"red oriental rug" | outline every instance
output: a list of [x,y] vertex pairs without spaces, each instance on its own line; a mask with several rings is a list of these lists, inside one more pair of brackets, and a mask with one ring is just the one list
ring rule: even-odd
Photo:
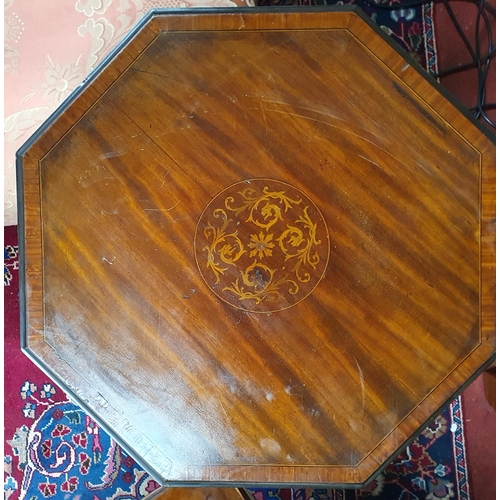
[[[4,230],[5,358],[4,496],[6,500],[40,500],[46,498],[74,500],[127,500],[148,498],[160,487],[109,435],[26,357],[20,349],[19,300],[19,262],[16,227],[12,226]],[[255,500],[345,500],[373,498],[381,499],[470,500],[461,397],[452,402],[372,483],[358,490],[308,489],[271,489],[254,488],[248,491]]]
[[[18,252],[16,226],[9,226],[4,233],[5,355],[4,496],[6,500],[40,500],[46,498],[70,500],[126,500],[151,498],[160,487],[114,440],[20,351]],[[483,472],[494,467],[491,452],[481,453],[488,438],[483,436],[482,447],[465,439],[462,398],[458,397],[373,481],[363,489],[351,490],[288,488],[272,489],[252,488],[249,492],[255,500],[351,500],[355,499],[404,500],[468,500],[473,498],[469,482],[469,472],[477,473],[476,477],[492,478],[491,471]],[[437,73],[437,66],[432,4],[390,11],[373,8],[363,4],[366,12],[381,28],[407,51],[431,74]],[[483,434],[489,433],[495,412],[489,408],[477,416],[471,411],[478,406],[469,404],[465,409],[465,416],[479,427],[485,422]],[[336,0],[259,0],[259,5],[313,5],[334,3]],[[483,470],[467,469],[466,454],[469,448],[476,464],[480,463]],[[486,481],[473,486],[479,491]],[[491,500],[487,497],[476,496],[476,500]],[[482,454],[487,456],[481,462],[477,457]],[[494,483],[491,488],[480,490],[490,492],[494,490]],[[357,3],[357,0],[348,0],[341,3]],[[475,394],[482,397],[481,390]]]

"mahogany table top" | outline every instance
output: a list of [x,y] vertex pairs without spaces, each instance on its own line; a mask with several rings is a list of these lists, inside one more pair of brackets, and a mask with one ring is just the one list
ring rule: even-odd
[[494,356],[495,286],[495,149],[488,135],[446,98],[435,84],[356,9],[294,10],[158,11],[148,17],[18,155],[21,207],[20,245],[23,258],[23,340],[25,352],[69,391],[135,458],[164,484],[316,484],[359,485],[366,481]]

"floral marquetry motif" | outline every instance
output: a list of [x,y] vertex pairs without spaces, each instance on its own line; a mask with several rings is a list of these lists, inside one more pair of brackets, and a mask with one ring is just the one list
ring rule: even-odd
[[309,295],[324,275],[328,263],[329,251],[329,236],[325,220],[316,205],[306,194],[294,187],[280,181],[267,179],[253,179],[237,183],[222,191],[208,204],[199,220],[195,237],[195,253],[198,267],[206,283],[219,298],[237,308],[252,312],[274,312],[289,308]]

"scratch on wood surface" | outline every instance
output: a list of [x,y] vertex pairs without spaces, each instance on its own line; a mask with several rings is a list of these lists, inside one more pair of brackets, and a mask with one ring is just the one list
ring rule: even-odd
[[160,188],[163,189],[165,183],[168,176],[169,176],[169,172],[168,171],[164,171],[161,173],[162,174],[158,176],[161,181]]
[[[271,109],[266,110],[270,112],[274,112],[287,115],[294,116],[317,122],[322,123],[331,127],[336,128],[356,137],[371,144],[384,152],[393,158],[400,163],[404,165],[403,161],[398,158],[381,146],[368,139],[345,128],[343,128],[323,120],[321,120],[304,115],[301,114],[284,111],[275,110]],[[379,136],[374,136],[380,139],[383,139]]]
[[152,211],[167,212],[173,210],[180,202],[180,200],[179,200],[171,207],[167,209],[163,209],[149,208],[144,209],[144,211]]
[[359,157],[378,167],[380,167],[380,165],[379,165],[375,162],[359,154],[358,155]]
[[[261,99],[261,106],[263,102],[273,104],[288,106],[294,106],[292,107],[315,113],[325,116],[327,116],[346,123],[350,123],[344,119],[330,113],[316,109],[303,106],[300,106],[295,104],[291,105],[291,104],[284,102]],[[301,114],[297,116],[302,116]],[[303,116],[306,118],[308,117]],[[314,120],[313,118],[310,119]],[[278,110],[273,110],[276,111]]]
[[[269,111],[288,115],[295,116],[317,122],[333,127],[338,128],[348,133],[364,139],[363,137],[356,134],[347,129],[341,128],[329,122],[308,116],[298,113],[294,113],[287,111],[282,111],[274,109],[266,109]],[[325,113],[320,112],[313,109],[295,106],[305,110],[313,112],[339,120],[347,123],[346,121],[335,116]]]
[[428,174],[431,175],[431,172],[429,170],[419,163],[416,164],[424,171]]
[[354,357],[358,370],[362,393],[362,412],[364,412],[365,408],[365,389],[364,376],[361,368],[356,358]]
[[266,116],[265,109],[262,102],[261,103],[261,109],[264,123],[265,127],[265,132],[266,138],[268,135],[268,127],[267,120]]
[[372,122],[377,128],[378,129],[380,128],[380,124],[374,120],[373,120],[371,116],[366,113],[359,107],[358,106],[357,111],[365,117],[365,119],[366,119]]
[[[321,123],[344,131],[350,134],[360,138],[368,142],[372,142],[347,129],[339,127],[329,122],[308,116],[297,113],[293,113],[288,111],[282,111],[274,109],[267,109],[267,111],[274,112],[287,115],[294,116]],[[322,115],[332,117],[330,118],[338,119],[342,121],[345,121],[334,116],[323,113],[321,113]],[[306,108],[301,109],[306,109],[310,111],[317,112],[317,111]],[[378,147],[380,147],[373,143],[371,143]]]
[[96,398],[97,402],[101,407],[106,408],[109,406],[109,403],[102,393],[98,392],[98,396]]
[[[209,88],[213,89],[221,87],[223,82],[231,76],[236,73],[242,68],[247,67],[253,64],[258,64],[258,61],[264,59],[269,52],[273,52],[279,47],[288,43],[288,40],[283,40],[283,41],[274,45],[267,49],[260,52],[253,57],[246,59],[239,64],[235,64],[230,70],[225,73],[221,77],[216,79],[211,82]],[[193,92],[190,97],[195,93]],[[247,94],[246,97],[250,97]]]
[[99,154],[99,159],[104,159],[121,156],[127,154],[127,151],[121,150],[119,151],[113,151],[101,154],[100,156]]
[[80,184],[83,188],[87,188],[92,185],[98,182],[101,182],[107,180],[116,180],[116,177],[112,176],[107,176],[98,178],[94,178],[90,179],[90,175],[91,171],[87,170],[79,177],[78,184]]
[[168,75],[156,73],[151,71],[148,71],[143,69],[139,69],[133,66],[132,70],[138,72],[138,73],[142,73],[154,76],[165,79],[174,81],[182,84],[185,85],[189,84],[189,82],[179,80]]
[[229,423],[231,421],[223,404],[219,401],[219,405],[222,409]]

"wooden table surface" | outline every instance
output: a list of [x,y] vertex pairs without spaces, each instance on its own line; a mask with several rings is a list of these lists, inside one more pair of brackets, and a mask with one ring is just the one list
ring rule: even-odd
[[435,84],[358,11],[347,9],[287,11],[259,10],[153,13],[20,153],[18,164],[21,207],[20,237],[23,266],[22,314],[24,351],[69,391],[135,458],[164,484],[319,484],[356,485],[365,482],[494,356],[495,286],[495,149],[489,136],[443,96]]

